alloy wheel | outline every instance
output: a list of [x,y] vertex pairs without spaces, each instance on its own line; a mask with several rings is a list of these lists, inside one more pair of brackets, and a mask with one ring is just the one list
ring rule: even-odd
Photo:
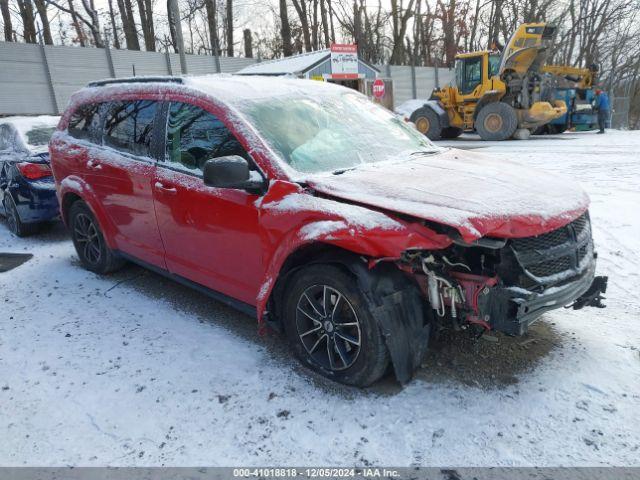
[[99,264],[102,254],[102,242],[97,228],[92,218],[85,214],[81,213],[76,215],[74,221],[74,232],[76,241],[80,248],[81,248],[86,261],[93,265]]
[[18,222],[17,213],[14,205],[11,199],[5,199],[4,203],[8,227],[11,232],[17,235],[18,233]]
[[361,333],[360,322],[351,304],[343,293],[327,285],[313,285],[304,290],[297,302],[296,311],[296,322],[297,334],[308,355],[317,363],[325,369],[333,371],[339,371],[347,369],[355,363],[359,355],[361,347]]

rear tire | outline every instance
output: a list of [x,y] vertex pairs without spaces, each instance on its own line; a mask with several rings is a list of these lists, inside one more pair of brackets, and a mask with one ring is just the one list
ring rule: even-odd
[[82,264],[84,268],[95,273],[104,274],[112,272],[120,268],[124,265],[125,261],[119,257],[107,245],[98,223],[95,217],[87,205],[82,201],[78,200],[70,206],[68,217],[69,221],[68,225],[75,248]]
[[431,108],[424,107],[417,110],[411,115],[410,120],[416,125],[416,129],[431,140],[440,140],[443,129],[438,116]]
[[360,291],[354,278],[336,266],[319,264],[307,267],[296,273],[288,283],[284,309],[284,326],[291,348],[302,363],[324,376],[341,383],[363,387],[372,384],[383,376],[389,363],[389,355],[381,331],[369,309],[369,305]]
[[509,105],[503,102],[494,102],[486,105],[481,109],[477,116],[475,123],[476,130],[483,140],[494,141],[499,141],[508,139],[514,134],[518,126],[518,121],[515,109]]
[[8,193],[6,193],[3,201],[8,229],[18,237],[25,237],[31,235],[36,232],[38,228],[38,224],[30,223],[23,223],[20,218],[17,208],[13,199]]
[[459,128],[455,127],[445,127],[447,128],[443,128],[441,134],[441,138],[446,139],[453,139],[459,137],[463,132],[463,130]]

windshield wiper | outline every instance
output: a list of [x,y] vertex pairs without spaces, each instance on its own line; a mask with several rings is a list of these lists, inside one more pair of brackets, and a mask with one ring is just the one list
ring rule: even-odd
[[348,171],[354,170],[357,167],[349,167],[347,168],[337,169],[332,171],[332,174],[335,175],[340,175]]
[[415,151],[410,153],[409,155],[412,156],[427,156],[435,154],[440,152],[437,150],[432,150],[430,151]]

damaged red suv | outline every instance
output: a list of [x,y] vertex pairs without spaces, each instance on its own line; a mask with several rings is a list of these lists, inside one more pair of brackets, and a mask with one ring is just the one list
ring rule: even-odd
[[50,143],[51,160],[62,213],[83,266],[97,273],[110,273],[128,260],[185,283],[285,331],[294,352],[306,365],[339,382],[362,386],[376,382],[391,364],[399,382],[408,382],[421,360],[433,328],[473,328],[478,334],[491,329],[517,335],[548,310],[566,306],[600,305],[607,278],[595,276],[595,261],[586,194],[572,182],[526,167],[463,151],[436,147],[409,125],[354,91],[321,82],[261,77],[207,76],[179,78],[137,78],[96,82],[75,94]]

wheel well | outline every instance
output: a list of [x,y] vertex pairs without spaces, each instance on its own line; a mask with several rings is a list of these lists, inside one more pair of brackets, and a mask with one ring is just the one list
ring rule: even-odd
[[64,195],[61,206],[61,211],[64,223],[67,224],[68,216],[69,208],[70,210],[72,204],[83,199],[79,195],[70,192]]
[[360,261],[361,256],[354,253],[329,244],[319,243],[313,243],[299,248],[290,254],[282,265],[268,303],[268,311],[273,312],[269,320],[279,323],[281,318],[284,299],[284,295],[288,283],[297,271],[306,266],[319,263],[332,264],[342,268],[347,273],[353,275],[352,270],[348,268],[348,265]]

